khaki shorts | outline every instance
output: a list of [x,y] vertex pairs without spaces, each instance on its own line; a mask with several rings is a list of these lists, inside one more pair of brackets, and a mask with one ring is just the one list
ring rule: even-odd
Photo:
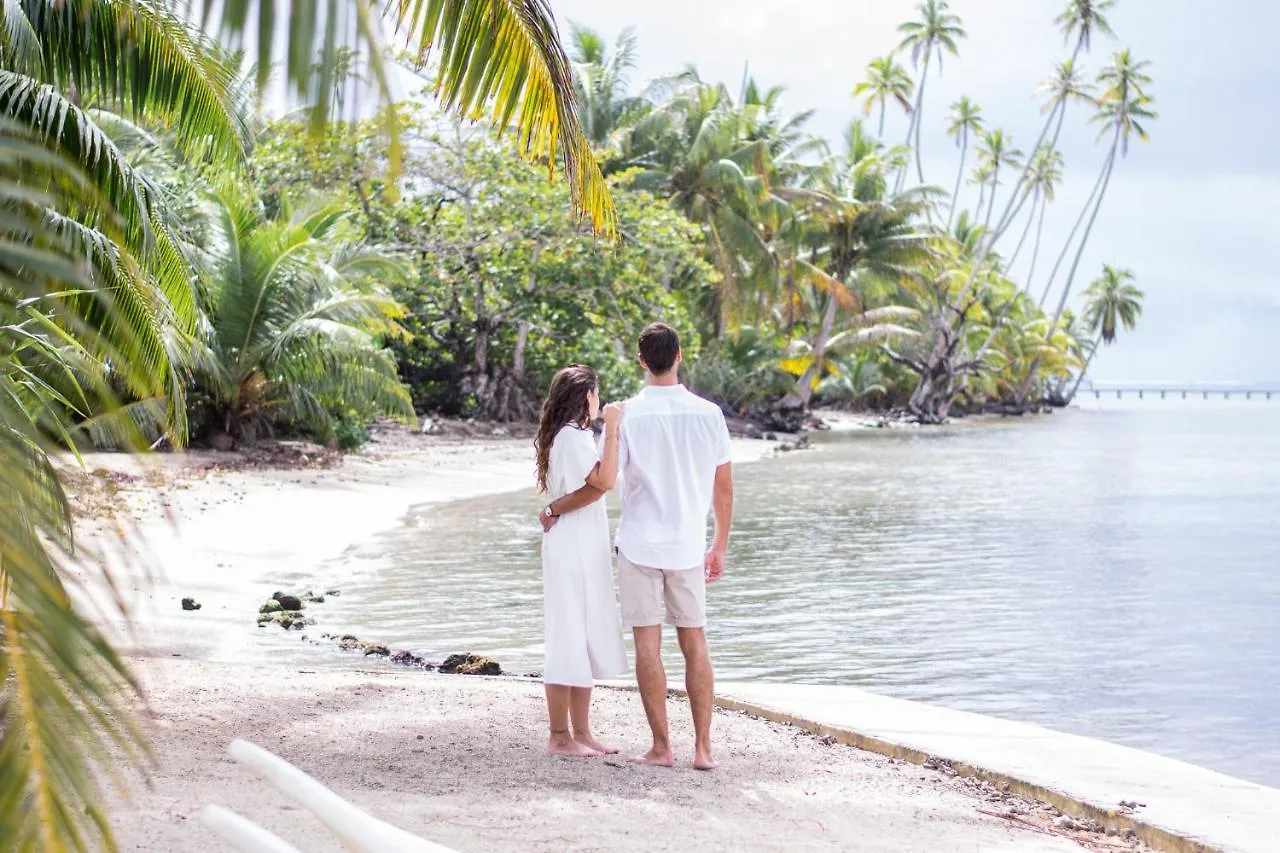
[[666,570],[635,565],[624,555],[619,553],[618,563],[619,593],[623,625],[627,628],[658,626],[665,622],[680,628],[699,628],[705,626],[706,580],[704,566],[681,570]]

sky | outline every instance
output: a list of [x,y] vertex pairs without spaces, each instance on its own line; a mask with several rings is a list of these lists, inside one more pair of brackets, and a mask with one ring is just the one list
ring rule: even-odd
[[[1280,294],[1276,258],[1280,251],[1280,159],[1275,141],[1280,127],[1280,62],[1268,40],[1280,25],[1280,5],[1267,0],[1121,0],[1109,16],[1118,38],[1098,38],[1084,64],[1092,75],[1117,48],[1126,47],[1150,62],[1159,121],[1150,124],[1151,142],[1137,143],[1117,169],[1081,266],[1077,287],[1081,292],[1106,262],[1133,270],[1147,299],[1139,328],[1099,354],[1091,371],[1094,379],[1116,381],[1275,381],[1280,371],[1271,355],[1280,336]],[[850,94],[869,60],[897,46],[896,25],[915,16],[916,0],[656,0],[632,3],[550,0],[563,34],[571,21],[595,29],[610,43],[625,26],[635,27],[640,46],[633,87],[693,63],[706,80],[725,80],[736,93],[746,65],[760,84],[786,86],[786,110],[816,109],[809,130],[836,141],[860,107]],[[950,0],[970,35],[926,87],[923,145],[926,182],[950,188],[957,173],[960,152],[944,132],[949,105],[965,94],[981,104],[989,126],[1003,128],[1024,151],[1034,146],[1042,121],[1036,87],[1069,52],[1053,22],[1066,0]],[[1048,215],[1040,264],[1051,267],[1101,170],[1106,151],[1083,109],[1071,111],[1060,145],[1066,161],[1066,178]],[[891,120],[885,134],[892,141],[905,135],[906,119]]]

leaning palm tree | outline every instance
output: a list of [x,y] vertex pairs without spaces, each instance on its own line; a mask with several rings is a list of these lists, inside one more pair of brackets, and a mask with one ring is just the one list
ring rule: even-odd
[[1134,285],[1135,277],[1131,270],[1104,265],[1102,276],[1091,283],[1085,294],[1085,306],[1084,319],[1086,327],[1094,338],[1089,354],[1066,401],[1073,399],[1090,366],[1099,346],[1114,344],[1119,328],[1132,332],[1142,312],[1143,292]]
[[1128,49],[1118,52],[1113,58],[1113,62],[1099,74],[1099,82],[1103,90],[1094,122],[1102,124],[1101,137],[1111,135],[1111,144],[1096,187],[1096,197],[1064,286],[1055,317],[1060,318],[1070,294],[1074,279],[1103,202],[1118,158],[1127,157],[1132,139],[1147,141],[1149,136],[1144,123],[1158,118],[1152,107],[1153,99],[1145,92],[1152,79],[1145,71],[1151,64],[1147,61],[1136,61]]
[[[1076,40],[1071,57],[1058,65],[1054,78],[1046,88],[1054,93],[1045,109],[1046,121],[1032,150],[1038,150],[1048,141],[1049,147],[1054,148],[1058,146],[1067,108],[1073,98],[1088,99],[1087,94],[1074,91],[1078,79],[1081,53],[1091,49],[1094,35],[1098,33],[1115,36],[1105,13],[1115,6],[1116,0],[1068,0],[1067,8],[1055,18],[1066,44]],[[1016,213],[1010,210],[1001,215],[999,231],[1007,226]],[[1015,197],[1030,174],[1025,170],[1015,184]],[[1048,136],[1052,128],[1053,136]]]
[[907,276],[909,266],[927,253],[928,236],[917,228],[914,219],[924,208],[924,193],[918,189],[898,198],[887,197],[885,150],[862,131],[857,120],[847,137],[858,145],[823,169],[823,185],[791,194],[799,210],[794,223],[805,251],[786,260],[793,275],[809,284],[812,315],[811,334],[798,354],[804,361],[795,388],[784,399],[783,406],[806,408],[827,364],[827,352],[836,333],[836,322],[842,310],[854,317],[847,339],[849,345],[878,342],[913,334],[891,321],[913,316],[915,311],[889,306],[867,311],[863,302],[874,289]]
[[[589,217],[597,230],[612,233],[616,216],[605,182],[578,117],[572,65],[561,43],[549,0],[329,0],[322,15],[314,3],[293,4],[285,21],[276,17],[284,7],[271,0],[197,0],[186,5],[196,19],[209,24],[228,44],[242,45],[246,31],[254,31],[248,53],[257,62],[259,91],[265,89],[272,68],[278,32],[286,45],[285,78],[292,96],[311,108],[314,127],[323,127],[342,88],[334,86],[342,56],[352,55],[367,63],[385,98],[390,92],[381,23],[390,26],[395,46],[408,52],[420,69],[430,60],[436,75],[435,92],[445,110],[474,120],[486,112],[498,130],[515,124],[520,150],[532,158],[562,161],[575,205]],[[399,160],[398,132],[393,124],[392,166]],[[388,121],[394,121],[395,111],[387,111]]]
[[[1069,105],[1074,102],[1095,105],[1093,86],[1082,77],[1081,70],[1076,60],[1068,59],[1059,64],[1051,77],[1039,86],[1038,90],[1047,96],[1041,111],[1048,116],[1038,138],[1036,150],[1057,149]],[[1030,160],[1015,185],[1015,192],[999,221],[998,228],[1002,233],[1010,225],[1021,209],[1021,201],[1026,198],[1027,183],[1033,179]]]
[[[913,66],[920,70],[915,102],[911,115],[906,144],[914,149],[919,183],[925,184],[920,146],[924,96],[931,61],[936,56],[940,72],[945,54],[958,55],[958,41],[967,36],[960,17],[950,12],[948,0],[923,0],[918,7],[921,19],[903,23],[898,29],[904,36],[898,50],[910,50]],[[905,170],[899,176],[895,192],[900,192],[905,183]]]
[[957,145],[961,150],[961,157],[954,191],[953,191],[947,225],[947,230],[951,229],[959,202],[959,194],[965,168],[970,138],[981,133],[984,126],[980,107],[967,97],[963,97],[952,106],[953,113],[947,130],[948,135],[955,139]]
[[1021,166],[1023,161],[1023,153],[1018,149],[1013,147],[1012,138],[999,128],[987,131],[981,135],[978,148],[979,168],[987,177],[989,184],[989,200],[983,228],[989,230],[999,188],[1002,169],[1007,168],[1015,169]]
[[570,43],[578,108],[584,132],[593,145],[602,146],[612,141],[616,133],[644,109],[646,101],[629,93],[629,74],[636,66],[637,40],[634,28],[625,28],[618,36],[610,53],[603,39],[595,31],[570,22]]
[[1117,0],[1069,0],[1066,7],[1055,20],[1063,34],[1064,42],[1070,42],[1074,37],[1075,43],[1072,59],[1077,60],[1081,52],[1091,49],[1093,35],[1097,33],[1114,36],[1115,34],[1105,14],[1116,5]]
[[399,274],[399,264],[377,248],[352,243],[342,228],[349,212],[337,206],[304,206],[294,209],[285,198],[278,217],[266,219],[256,199],[228,183],[212,194],[221,245],[205,288],[209,294],[204,333],[190,344],[196,384],[207,398],[216,428],[230,441],[250,441],[281,426],[300,428],[324,441],[334,437],[333,406],[339,404],[368,416],[386,414],[413,417],[409,393],[398,380],[394,358],[377,343],[377,334],[397,334],[400,308],[373,280],[385,281]]
[[[1075,277],[1107,191],[1117,160],[1128,155],[1132,139],[1147,141],[1149,136],[1144,123],[1158,118],[1152,107],[1154,102],[1146,90],[1152,81],[1146,70],[1151,63],[1135,60],[1129,49],[1116,52],[1111,64],[1098,75],[1102,91],[1094,121],[1102,125],[1100,137],[1111,136],[1111,144],[1090,202],[1081,213],[1080,222],[1087,220],[1047,335],[1050,339],[1056,331],[1067,304]],[[1022,389],[1023,400],[1035,377],[1038,364],[1034,362]]]
[[864,116],[869,116],[878,104],[879,110],[877,137],[883,139],[884,134],[887,106],[890,101],[897,103],[908,117],[912,111],[910,97],[913,86],[913,82],[909,73],[891,54],[871,60],[866,69],[866,79],[858,83],[852,91],[852,96],[863,98],[862,108]]
[[1007,264],[1011,268],[1019,256],[1034,224],[1036,232],[1030,264],[1024,287],[1029,290],[1035,274],[1047,208],[1056,198],[1056,191],[1063,178],[1064,162],[1061,152],[1050,148],[1041,148],[1032,158],[1029,181],[1024,190],[1031,197],[1031,206],[1023,232]]

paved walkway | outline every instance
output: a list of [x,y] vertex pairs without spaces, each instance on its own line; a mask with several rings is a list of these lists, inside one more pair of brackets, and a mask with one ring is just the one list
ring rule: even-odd
[[[718,702],[725,707],[749,711],[779,722],[790,722],[877,752],[921,762],[930,756],[950,760],[960,773],[972,773],[1009,784],[1017,793],[1049,801],[1065,813],[1091,818],[1120,829],[1131,828],[1158,850],[1280,851],[1280,791],[1142,751],[1030,725],[881,696],[853,688],[755,683],[718,683]],[[1121,802],[1143,804],[1136,808],[1121,806]]]

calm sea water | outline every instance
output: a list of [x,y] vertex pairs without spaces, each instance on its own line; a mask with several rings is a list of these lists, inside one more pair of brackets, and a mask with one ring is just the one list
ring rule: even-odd
[[[873,430],[822,437],[817,449],[738,468],[738,516],[727,577],[709,595],[710,636],[718,672],[724,678],[853,685],[896,696],[1024,721],[1143,748],[1276,786],[1280,777],[1280,402],[1149,401],[1099,404],[1042,418],[936,429]],[[517,673],[541,667],[541,585],[534,514],[541,501],[530,492],[430,508],[409,518],[392,534],[344,561],[343,596],[325,605],[325,623],[434,656],[464,650],[490,654]]]

